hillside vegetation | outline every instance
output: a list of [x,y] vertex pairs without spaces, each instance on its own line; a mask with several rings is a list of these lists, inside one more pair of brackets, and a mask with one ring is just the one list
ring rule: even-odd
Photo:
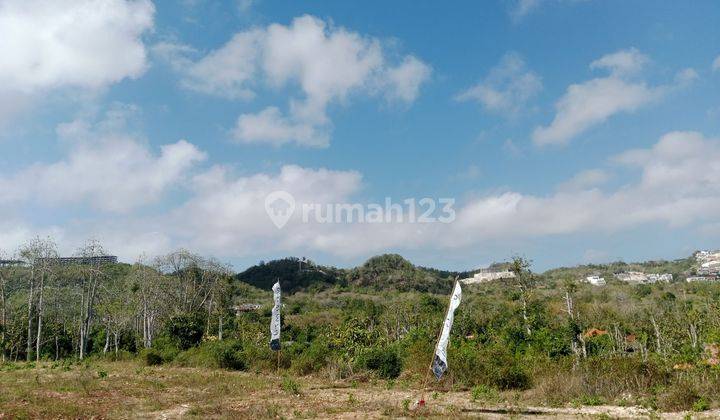
[[[418,267],[397,255],[380,255],[353,269],[339,269],[293,258],[263,263],[235,275],[222,263],[183,250],[132,265],[56,266],[34,257],[32,266],[1,266],[2,356],[7,369],[20,368],[23,360],[36,362],[134,358],[149,366],[208,368],[275,374],[279,371],[296,378],[310,375],[318,381],[357,383],[381,381],[417,389],[423,385],[454,278],[472,275]],[[496,402],[514,400],[549,405],[640,405],[652,410],[706,410],[720,405],[719,343],[720,339],[720,284],[671,282],[637,286],[611,281],[601,288],[577,281],[588,273],[600,273],[610,279],[613,272],[637,269],[680,274],[691,269],[691,260],[567,268],[533,274],[529,262],[518,258],[510,264],[517,278],[464,286],[462,303],[456,313],[448,354],[449,370],[440,382],[429,381],[435,391],[464,390],[477,401]],[[279,278],[283,287],[282,352],[274,354],[269,348],[270,286]],[[45,255],[52,245],[41,241],[30,244],[23,253],[30,256]],[[96,244],[89,244],[84,253],[99,252]]]

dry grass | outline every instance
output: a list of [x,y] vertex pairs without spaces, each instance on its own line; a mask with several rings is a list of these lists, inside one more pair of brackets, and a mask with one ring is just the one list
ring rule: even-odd
[[[509,413],[522,417],[522,409],[516,407],[532,402],[532,392],[503,392],[488,399],[476,390],[474,399],[471,391],[429,391],[425,393],[426,407],[415,410],[415,403],[421,395],[406,383],[375,380],[359,383],[355,381],[330,381],[325,378],[301,377],[167,366],[145,367],[134,361],[114,362],[94,361],[86,364],[60,365],[48,363],[36,367],[24,364],[0,366],[0,418],[253,418],[348,418],[415,417],[445,418],[463,416],[493,418],[505,418]],[[622,407],[526,408],[535,413],[533,417],[571,418],[580,415],[587,418],[605,415],[612,417],[631,417],[636,414],[646,416],[647,412]]]

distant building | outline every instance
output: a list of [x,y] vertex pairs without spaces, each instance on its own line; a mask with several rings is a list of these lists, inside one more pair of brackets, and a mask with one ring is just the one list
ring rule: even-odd
[[700,251],[696,252],[695,257],[697,267],[696,271],[699,276],[716,276],[720,275],[720,250],[715,251]]
[[661,282],[668,282],[666,283],[672,282],[673,278],[673,275],[669,273],[663,273],[661,274],[649,274],[647,275],[648,279],[648,282],[652,283]]
[[4,260],[0,259],[0,267],[14,266],[18,266],[25,265],[25,262],[21,260]]
[[501,279],[514,278],[515,274],[511,271],[508,270],[496,271],[484,269],[479,272],[475,273],[472,277],[460,280],[466,284],[474,284],[497,280]]
[[686,278],[687,283],[694,282],[705,282],[716,281],[719,279],[718,278],[710,276],[691,276]]
[[671,282],[673,279],[673,275],[668,273],[656,274],[652,273],[648,274],[641,272],[629,271],[615,274],[616,279],[627,283],[636,284],[644,284],[662,282]]
[[624,272],[615,274],[615,278],[620,281],[628,283],[638,283],[636,284],[646,283],[647,277],[643,272],[636,272],[630,271],[628,272]]
[[118,262],[117,256],[95,256],[91,257],[68,257],[46,258],[42,258],[38,259],[38,262],[51,264],[64,265],[92,265],[115,264]]
[[599,276],[600,275],[592,275],[586,277],[586,282],[596,286],[602,286],[606,285],[606,282],[604,278]]

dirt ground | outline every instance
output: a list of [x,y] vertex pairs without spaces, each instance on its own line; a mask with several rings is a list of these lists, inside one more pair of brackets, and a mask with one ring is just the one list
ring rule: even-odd
[[568,418],[688,418],[720,418],[720,410],[697,413],[656,413],[637,407],[588,406],[578,407],[544,407],[524,406],[521,400],[511,403],[491,403],[473,400],[470,391],[435,392],[427,391],[424,396],[425,405],[418,408],[417,403],[423,394],[404,385],[382,381],[329,383],[313,377],[292,378],[287,376],[176,367],[145,367],[135,362],[92,362],[81,365],[44,364],[38,367],[30,365],[5,365],[0,370],[0,418],[129,418],[166,419],[191,418],[335,418],[346,419],[369,418],[456,418],[460,417],[498,419],[503,418],[563,419]]

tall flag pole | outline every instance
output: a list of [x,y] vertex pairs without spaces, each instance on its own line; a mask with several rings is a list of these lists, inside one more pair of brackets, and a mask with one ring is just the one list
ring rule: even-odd
[[433,372],[437,380],[440,380],[442,376],[447,369],[447,348],[449,341],[449,337],[454,320],[454,313],[461,301],[462,295],[462,291],[460,283],[456,276],[455,285],[451,296],[450,301],[442,329],[438,338],[433,355],[433,359],[423,382],[422,389],[422,395],[418,403],[418,407],[422,407],[425,405],[424,394],[429,372]]
[[272,286],[274,304],[272,311],[270,327],[270,332],[271,336],[270,345],[271,350],[278,352],[278,372],[279,370],[279,366],[281,345],[280,341],[281,325],[281,289],[279,280]]

